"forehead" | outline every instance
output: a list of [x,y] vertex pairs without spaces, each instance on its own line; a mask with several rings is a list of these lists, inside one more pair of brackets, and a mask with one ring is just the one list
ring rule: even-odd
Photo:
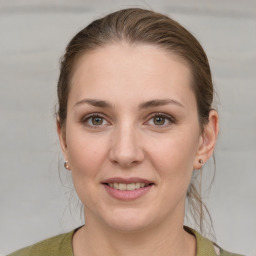
[[97,48],[84,54],[77,62],[71,82],[71,89],[70,93],[72,98],[80,99],[82,97],[97,93],[98,96],[105,96],[113,99],[117,93],[120,98],[120,93],[128,97],[132,93],[134,98],[139,94],[143,95],[145,98],[154,96],[159,97],[165,96],[169,93],[184,101],[190,97],[195,98],[192,89],[192,77],[190,68],[187,62],[176,54],[152,45],[142,44],[132,45],[125,43],[116,43]]

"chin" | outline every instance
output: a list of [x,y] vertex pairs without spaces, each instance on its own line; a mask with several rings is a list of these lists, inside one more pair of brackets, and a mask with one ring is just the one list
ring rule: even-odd
[[152,221],[152,215],[150,216],[146,213],[141,212],[141,210],[138,214],[138,210],[131,210],[133,211],[126,210],[122,210],[111,214],[110,218],[107,220],[105,219],[106,224],[111,228],[116,230],[117,231],[125,233],[142,231],[148,228],[153,224]]

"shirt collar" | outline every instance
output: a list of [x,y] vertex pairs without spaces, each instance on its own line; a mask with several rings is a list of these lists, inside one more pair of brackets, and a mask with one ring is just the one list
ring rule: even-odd
[[220,252],[218,247],[213,244],[213,242],[212,242],[190,227],[184,226],[184,229],[196,237],[197,251],[197,252],[196,256],[206,256],[204,255],[211,256],[216,256],[220,255],[219,252]]
[[[188,232],[196,237],[197,252],[196,256],[206,256],[204,255],[211,256],[216,256],[220,255],[219,252],[219,247],[215,246],[211,241],[204,237],[199,233],[195,230],[189,227],[185,226],[184,225],[184,229]],[[63,244],[65,248],[65,252],[69,251],[69,255],[73,255],[72,244],[72,238],[76,230],[80,229],[78,228],[75,230],[74,230],[66,235],[65,240],[69,241],[68,242]]]

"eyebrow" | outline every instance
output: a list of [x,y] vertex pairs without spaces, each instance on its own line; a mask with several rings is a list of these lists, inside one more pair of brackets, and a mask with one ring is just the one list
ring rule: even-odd
[[[156,99],[144,102],[139,105],[139,109],[144,109],[152,107],[164,106],[165,105],[172,104],[176,105],[180,107],[184,107],[184,105],[178,101],[177,100],[166,98],[168,99]],[[84,104],[88,104],[96,107],[105,108],[113,108],[113,105],[107,101],[94,99],[84,99],[79,101],[73,106],[75,107]]]

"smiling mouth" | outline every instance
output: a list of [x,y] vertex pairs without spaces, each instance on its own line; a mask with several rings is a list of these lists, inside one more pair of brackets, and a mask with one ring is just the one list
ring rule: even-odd
[[131,183],[126,184],[124,183],[118,183],[114,182],[116,183],[103,183],[106,185],[110,187],[118,190],[127,191],[131,191],[146,187],[151,186],[154,184],[152,183],[147,183],[149,184],[141,182]]

